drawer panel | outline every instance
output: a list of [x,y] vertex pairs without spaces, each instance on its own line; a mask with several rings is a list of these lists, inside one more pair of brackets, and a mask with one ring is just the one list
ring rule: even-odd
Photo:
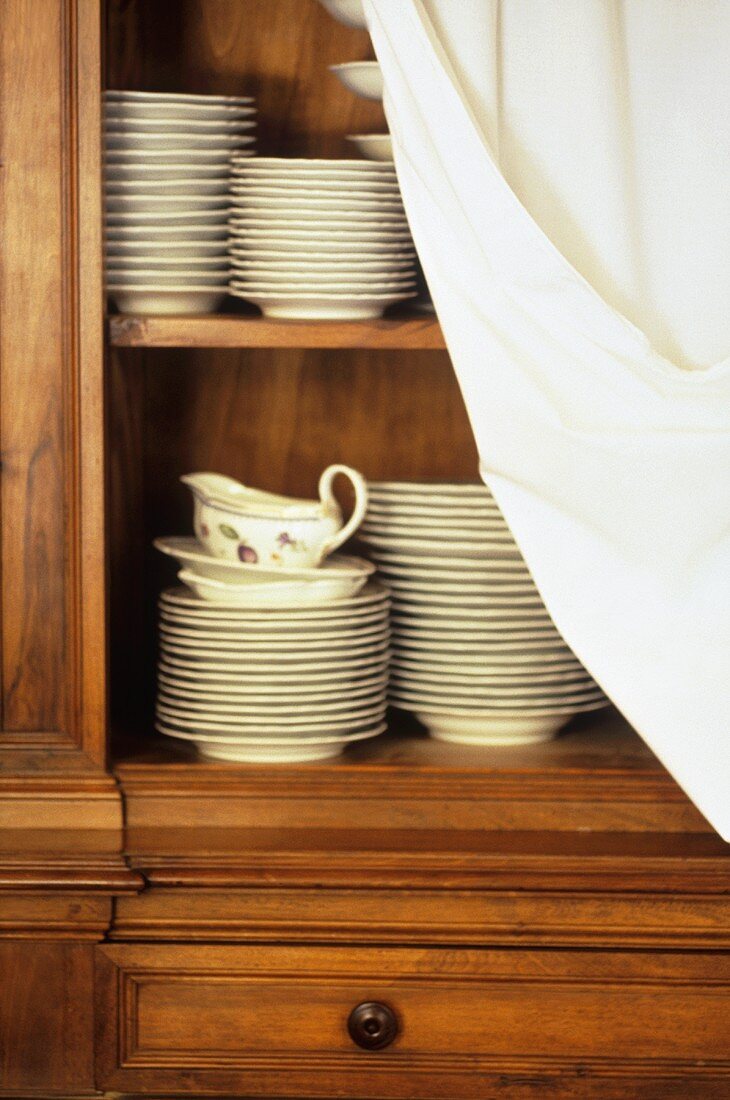
[[[730,1063],[727,1058],[728,976],[722,956],[642,953],[251,946],[104,945],[98,949],[99,1017],[103,1024],[99,1056],[99,1085],[122,1090],[221,1090],[252,1096],[448,1097],[483,1097],[498,1081],[520,1092],[526,1076],[542,1078],[558,1095],[591,1096],[589,1085],[601,1078],[604,1096],[620,1095],[628,1080],[663,1082],[661,1096],[690,1096],[687,1080],[694,1079],[703,1099],[730,1087]],[[383,1050],[362,1050],[348,1034],[348,1018],[355,1005],[375,1001],[389,1006],[399,1021],[395,1040]]]

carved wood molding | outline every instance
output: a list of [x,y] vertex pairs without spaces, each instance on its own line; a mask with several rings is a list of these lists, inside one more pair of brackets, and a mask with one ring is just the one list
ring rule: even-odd
[[3,168],[0,204],[4,260],[0,277],[0,374],[4,395],[0,432],[3,453],[2,598],[4,769],[11,770],[25,750],[54,752],[78,749],[77,763],[87,768],[103,766],[105,755],[105,665],[104,502],[100,150],[100,6],[93,0],[61,0],[46,8],[41,19],[35,0],[10,0],[3,5],[0,114]]
[[[102,945],[96,952],[101,995],[99,1083],[125,1090],[167,1091],[177,1086],[269,1096],[274,1079],[281,1095],[376,1097],[483,1097],[495,1078],[530,1077],[552,1085],[554,1095],[574,1095],[566,1086],[577,1079],[585,1082],[680,1081],[702,1090],[730,1077],[730,1067],[721,1019],[730,993],[728,975],[711,955],[661,955],[636,952],[521,952],[384,948],[186,947]],[[358,1051],[346,1036],[348,1011],[362,999],[385,1000],[400,1020],[400,1035],[387,1051],[371,1054]],[[633,1043],[628,1054],[620,1038],[630,1025]],[[596,1033],[594,1016],[599,1011],[603,1027]]]

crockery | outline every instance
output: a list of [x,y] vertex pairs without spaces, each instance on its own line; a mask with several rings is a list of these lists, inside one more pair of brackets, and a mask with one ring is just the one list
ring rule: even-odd
[[[260,609],[232,608],[224,601],[208,601],[197,596],[185,585],[164,589],[160,595],[160,604],[188,615],[211,617],[223,616],[241,620],[278,622],[285,621],[311,621],[333,619],[371,613],[389,604],[390,590],[378,582],[368,579],[359,592],[335,601],[327,601],[322,606],[290,607],[275,609]],[[311,571],[318,575],[321,571]]]
[[186,274],[179,271],[160,270],[151,266],[144,269],[131,269],[124,266],[117,267],[111,264],[107,270],[109,279],[115,286],[130,289],[154,285],[155,289],[167,289],[184,290],[188,287],[198,288],[204,283],[206,287],[222,286],[226,290],[228,278],[226,269],[207,270],[203,272],[199,270]]
[[372,258],[366,259],[360,254],[344,258],[333,259],[325,254],[312,254],[305,252],[301,254],[281,253],[263,250],[254,255],[230,247],[229,252],[231,266],[243,272],[256,270],[263,273],[316,274],[368,274],[384,275],[405,273],[410,274],[413,270],[413,258],[406,256],[385,257],[374,254]]
[[168,183],[183,187],[187,185],[193,171],[196,182],[204,179],[219,186],[222,182],[226,191],[228,184],[228,161],[224,160],[221,164],[196,162],[192,165],[188,162],[170,161],[169,157],[162,158],[158,161],[139,162],[136,158],[122,158],[118,156],[111,162],[108,158],[104,167],[105,184],[113,183],[117,184],[139,182],[140,186],[154,185]]
[[477,718],[467,719],[424,709],[415,712],[417,718],[428,730],[431,737],[440,741],[479,746],[500,746],[534,744],[553,739],[571,713],[548,713],[528,716],[520,715],[495,715],[487,711]]
[[104,118],[108,121],[125,120],[125,121],[154,119],[183,125],[196,120],[224,123],[249,118],[256,108],[251,105],[231,105],[208,103],[181,103],[171,102],[108,100],[104,106]]
[[256,113],[255,108],[248,108],[240,112],[243,116],[235,119],[215,120],[200,118],[186,118],[182,124],[179,120],[168,120],[157,115],[129,116],[122,111],[105,112],[105,135],[128,134],[136,138],[145,135],[153,135],[163,138],[169,135],[180,136],[182,131],[187,134],[211,137],[245,134],[256,126],[256,120],[252,116]]
[[[323,173],[334,172],[348,172],[370,174],[381,171],[393,174],[394,170],[392,166],[375,165],[353,158],[296,158],[256,156],[253,169],[282,171],[282,175],[287,172]],[[235,168],[238,160],[237,155],[232,162]],[[246,172],[249,166],[245,165]]]
[[387,240],[361,240],[359,233],[356,240],[329,236],[315,242],[308,233],[300,238],[291,236],[287,233],[278,233],[270,238],[266,235],[251,232],[244,237],[230,236],[228,243],[231,254],[249,257],[251,253],[286,259],[291,256],[298,263],[304,262],[303,256],[310,255],[315,247],[323,262],[352,262],[353,258],[388,262],[392,259],[405,259],[412,261],[415,257],[415,251],[409,235],[403,240],[391,242]]
[[172,197],[143,193],[133,195],[111,194],[107,193],[105,199],[105,209],[108,215],[125,214],[183,214],[187,217],[193,216],[197,218],[200,213],[207,214],[227,208],[227,196],[176,196]]
[[309,320],[364,320],[379,318],[388,306],[415,297],[415,291],[379,295],[329,294],[287,294],[264,292],[259,290],[243,292],[232,286],[229,292],[234,296],[242,297],[260,307],[264,315],[276,319]]
[[336,657],[325,659],[320,655],[308,660],[288,661],[285,665],[276,660],[260,661],[255,666],[246,664],[245,660],[216,659],[215,655],[207,659],[193,659],[189,655],[166,652],[161,654],[160,664],[176,672],[187,673],[195,678],[207,676],[211,678],[233,678],[237,682],[263,679],[267,682],[284,679],[290,682],[292,674],[322,683],[334,678],[347,679],[356,675],[373,674],[388,669],[389,655],[386,650],[364,655],[350,653],[346,660],[340,650]]
[[390,134],[349,134],[346,139],[353,143],[360,153],[369,160],[392,163],[393,157],[392,139]]
[[137,178],[116,180],[107,178],[104,185],[105,196],[138,196],[151,195],[165,197],[201,198],[207,196],[228,196],[228,182],[226,177],[187,177],[177,179],[159,179]]
[[[180,479],[191,488],[194,498],[194,529],[199,540],[208,551],[217,557],[277,568],[284,566],[309,567],[317,566],[338,548],[357,530],[367,507],[367,489],[363,476],[348,466],[337,464],[328,467],[319,478],[319,499],[315,501],[292,498],[249,488],[223,475],[204,473],[185,475]],[[342,513],[333,491],[334,480],[341,474],[352,483],[355,495],[355,506],[348,522],[344,523]]]
[[350,91],[359,96],[371,100],[382,101],[384,88],[381,68],[377,61],[354,61],[329,66],[330,71],[334,73],[345,87]]
[[212,104],[216,103],[240,105],[246,105],[255,103],[254,97],[243,95],[226,95],[202,93],[192,93],[152,92],[121,89],[106,89],[103,94],[105,102],[163,103],[188,104]]
[[291,171],[284,173],[267,172],[255,167],[257,161],[251,158],[245,167],[231,169],[231,187],[233,191],[244,195],[251,191],[265,192],[283,196],[298,192],[327,197],[346,195],[353,198],[372,198],[376,196],[400,196],[400,188],[394,173],[390,178],[381,173],[368,177],[360,173],[347,173],[315,175],[311,173],[296,173]]
[[110,153],[163,154],[176,153],[178,158],[187,156],[189,150],[211,155],[219,155],[221,151],[228,153],[253,142],[254,138],[243,134],[222,132],[210,133],[191,133],[186,130],[174,131],[158,134],[130,131],[111,131],[107,129],[105,133],[105,144]]
[[132,288],[112,284],[107,286],[107,292],[115,301],[120,311],[124,313],[150,313],[167,314],[212,312],[218,307],[226,296],[226,288],[194,287],[179,289],[161,288],[157,286],[136,286]]
[[164,553],[177,558],[182,565],[189,566],[203,578],[223,581],[229,584],[256,585],[266,582],[276,582],[286,579],[301,581],[320,580],[327,572],[342,578],[357,579],[361,586],[374,571],[375,567],[364,559],[337,553],[315,568],[296,568],[285,566],[267,568],[244,561],[236,561],[218,558],[207,552],[196,538],[173,536],[154,540],[154,546]]
[[322,4],[335,19],[347,26],[358,29],[367,29],[367,22],[362,0],[321,0]]

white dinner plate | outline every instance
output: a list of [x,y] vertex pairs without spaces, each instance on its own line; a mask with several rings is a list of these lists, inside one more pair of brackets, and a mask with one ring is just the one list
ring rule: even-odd
[[249,217],[240,216],[229,218],[231,237],[255,238],[272,242],[282,239],[315,241],[317,249],[321,241],[335,240],[356,243],[405,243],[412,249],[412,237],[406,223],[399,217],[387,217],[330,218],[298,216],[297,220],[278,219],[253,215]]
[[400,196],[400,188],[395,175],[386,178],[382,173],[368,177],[352,173],[346,174],[315,175],[308,173],[262,171],[256,164],[255,157],[240,168],[234,168],[231,173],[232,185],[235,191],[245,194],[249,189],[255,190],[264,188],[281,195],[292,193],[305,192],[325,197],[344,193],[354,198],[363,198],[375,196]]
[[323,618],[302,617],[258,618],[232,616],[220,611],[202,618],[199,613],[165,604],[161,602],[159,607],[160,615],[167,625],[193,630],[236,631],[258,631],[298,637],[309,632],[319,634],[324,631],[348,631],[367,630],[387,624],[390,620],[388,604],[386,600],[381,604],[363,608],[357,613],[351,612]]
[[104,110],[105,125],[104,130],[105,134],[130,134],[135,136],[150,135],[160,136],[190,134],[211,137],[245,134],[256,126],[256,108],[250,107],[239,109],[236,118],[210,119],[190,116],[180,121],[166,118],[154,113],[128,115],[125,111],[110,106]]
[[223,217],[228,203],[227,196],[160,196],[147,193],[131,195],[112,194],[106,193],[104,202],[106,215],[125,213],[137,215],[152,214],[179,214],[199,220],[199,214],[211,214],[218,211],[217,216]]
[[325,255],[274,253],[280,258],[274,259],[266,257],[272,255],[267,250],[257,253],[229,249],[230,261],[232,267],[245,273],[253,271],[270,274],[285,273],[289,275],[351,275],[358,273],[383,276],[410,275],[416,270],[413,258],[405,257],[363,259],[360,254],[344,259],[332,260]]
[[389,627],[382,617],[375,624],[329,630],[289,632],[287,628],[264,631],[254,628],[243,627],[233,630],[215,630],[197,629],[161,622],[160,636],[173,643],[184,644],[188,641],[195,645],[237,649],[249,645],[258,652],[264,648],[275,648],[284,655],[301,650],[312,650],[318,648],[332,648],[334,643],[340,643],[344,646],[352,642],[364,645],[385,640],[389,635]]
[[[160,595],[160,603],[203,617],[217,617],[219,614],[246,621],[287,622],[315,621],[371,614],[374,608],[381,609],[387,607],[390,591],[387,587],[372,579],[367,581],[358,593],[343,599],[329,602],[322,606],[289,608],[272,610],[264,609],[232,608],[225,602],[213,602],[196,597],[185,585],[164,589]],[[197,540],[189,540],[199,546]]]
[[350,713],[347,718],[310,719],[295,715],[287,718],[279,716],[251,716],[250,720],[225,721],[212,717],[208,720],[195,711],[187,711],[181,708],[171,707],[158,701],[156,711],[159,718],[168,723],[202,730],[217,731],[223,734],[250,736],[256,731],[261,736],[295,734],[303,738],[321,733],[343,733],[349,735],[363,728],[369,728],[383,720],[383,708],[364,708]]
[[273,231],[262,231],[251,229],[241,233],[234,227],[230,229],[229,246],[254,252],[260,249],[294,252],[304,252],[316,247],[320,254],[329,253],[333,254],[344,253],[349,256],[376,252],[383,255],[413,255],[414,251],[412,238],[410,232],[400,231],[393,233],[363,233],[359,231],[330,233],[323,229],[319,231],[292,229]]
[[349,282],[339,275],[333,279],[302,278],[277,281],[262,277],[241,278],[239,272],[233,272],[230,277],[231,287],[243,294],[248,292],[266,294],[275,294],[281,297],[305,295],[312,298],[336,294],[341,298],[380,297],[392,294],[404,294],[417,284],[413,278],[385,280],[378,278],[369,281],[364,277],[357,282]]
[[292,672],[296,671],[296,681],[302,684],[316,684],[324,687],[334,683],[359,681],[363,678],[387,673],[389,662],[387,654],[363,659],[326,662],[301,662],[295,671],[291,665],[268,664],[242,669],[238,665],[216,660],[205,662],[192,661],[174,654],[162,654],[157,666],[171,675],[190,678],[197,682],[236,683],[275,685],[281,683],[292,685]]
[[288,567],[266,568],[248,563],[221,559],[207,553],[195,538],[187,536],[171,536],[154,540],[153,545],[166,555],[174,557],[183,564],[189,564],[204,576],[209,576],[229,582],[260,584],[269,581],[277,581],[285,578],[295,580],[318,580],[327,573],[355,577],[370,577],[374,571],[374,565],[362,558],[341,554],[332,554],[320,567],[304,568],[292,568]]
[[206,180],[217,188],[228,188],[228,164],[227,160],[221,165],[197,162],[192,165],[188,162],[170,161],[170,157],[165,157],[160,163],[150,162],[141,163],[132,159],[120,161],[118,157],[113,164],[107,160],[104,166],[104,174],[105,184],[133,184],[141,187],[162,185],[168,183],[177,187],[185,188],[194,181]]
[[223,684],[209,681],[192,679],[187,675],[173,674],[161,664],[158,668],[158,683],[177,693],[195,698],[209,695],[222,701],[244,697],[251,697],[264,703],[277,703],[288,695],[308,703],[340,701],[344,698],[366,698],[377,695],[386,688],[388,681],[387,671],[364,677],[359,681],[348,680],[337,682],[301,683],[283,682],[272,685],[258,681],[252,683],[245,677],[238,682]]
[[145,103],[196,104],[210,105],[217,104],[240,106],[250,105],[255,102],[254,97],[245,95],[226,95],[202,93],[187,93],[153,92],[122,89],[106,89],[103,94],[105,103],[116,102]]
[[382,172],[394,174],[393,166],[377,165],[353,158],[304,158],[257,156],[255,160],[255,167],[264,170],[274,170],[283,172],[310,172],[314,173],[345,172],[368,175]]
[[297,719],[312,720],[321,715],[323,721],[333,719],[340,722],[350,718],[354,723],[372,717],[382,720],[386,706],[385,689],[356,701],[341,697],[335,701],[293,702],[280,698],[273,703],[268,703],[259,699],[246,699],[232,700],[210,693],[204,698],[178,694],[175,690],[159,685],[157,700],[165,707],[203,716],[207,714],[228,722],[252,723],[264,718],[292,723]]
[[253,105],[245,105],[235,106],[223,104],[199,103],[179,103],[163,101],[138,101],[108,100],[104,106],[104,117],[106,121],[117,120],[157,120],[176,123],[176,128],[181,130],[188,122],[203,121],[218,123],[225,123],[249,118],[257,111]]
[[253,144],[256,138],[242,133],[220,133],[208,134],[192,133],[185,129],[176,132],[172,131],[164,134],[143,133],[131,131],[111,131],[107,129],[104,135],[105,148],[110,152],[168,154],[175,153],[177,159],[187,155],[188,151],[198,151],[217,156],[223,150],[229,153],[237,149]]

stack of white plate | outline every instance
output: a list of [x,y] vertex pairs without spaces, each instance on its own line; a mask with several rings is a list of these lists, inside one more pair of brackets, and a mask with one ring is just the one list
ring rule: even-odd
[[573,715],[608,705],[604,695],[558,633],[540,597],[524,561],[490,492],[480,484],[370,483],[369,509],[359,534],[393,594],[393,650],[390,698],[394,705],[413,711],[438,739],[478,744],[524,743],[550,739]]
[[376,736],[385,729],[389,647],[389,592],[373,581],[354,597],[316,606],[271,610],[233,607],[197,598],[187,587],[169,589],[160,596],[160,658],[158,670],[157,728],[162,734],[194,742],[202,755],[225,760],[260,762],[300,762],[338,755],[348,743]]
[[105,92],[105,203],[107,291],[121,310],[159,313],[211,311],[227,294],[228,266],[226,251],[230,157],[252,155],[255,108],[250,97],[111,91]]
[[299,319],[363,319],[379,317],[387,306],[416,296],[415,253],[393,166],[365,161],[234,157],[232,163],[230,238],[231,277],[230,292],[259,306],[266,316]]

